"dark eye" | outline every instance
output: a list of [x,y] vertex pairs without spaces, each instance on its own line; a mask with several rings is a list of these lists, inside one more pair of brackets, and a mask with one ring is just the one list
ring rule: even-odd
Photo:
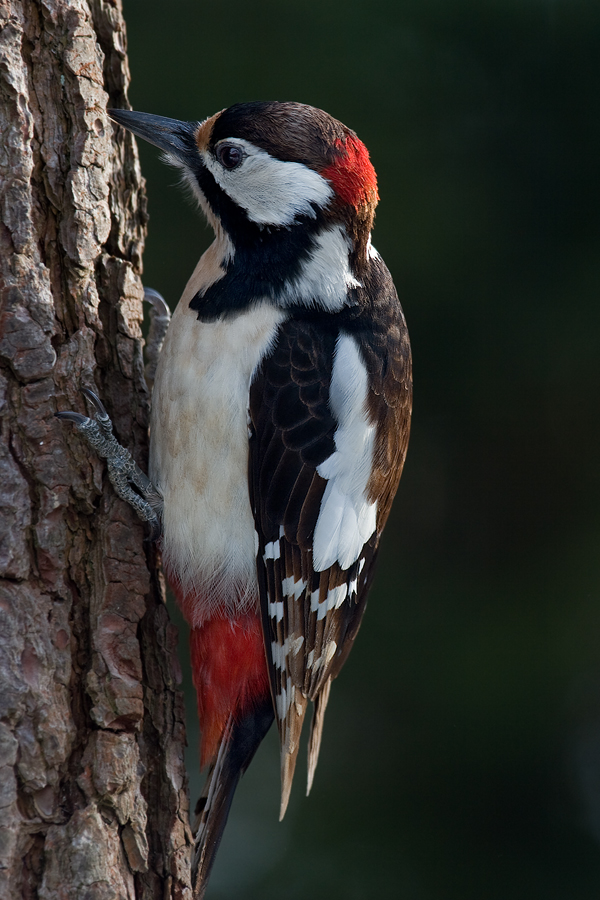
[[240,165],[244,157],[244,153],[242,149],[236,145],[226,144],[220,144],[216,150],[216,156],[219,162],[227,169],[233,169]]

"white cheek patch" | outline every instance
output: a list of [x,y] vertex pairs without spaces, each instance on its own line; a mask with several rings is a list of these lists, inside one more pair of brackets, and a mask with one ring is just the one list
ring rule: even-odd
[[369,422],[366,404],[368,392],[368,375],[354,338],[341,334],[337,340],[330,391],[330,407],[338,424],[334,437],[336,451],[316,469],[318,474],[327,481],[314,534],[313,545],[313,567],[318,572],[328,569],[336,560],[342,569],[348,569],[359,557],[364,545],[376,529],[377,503],[368,501],[366,491],[371,473],[376,427]]
[[333,196],[334,192],[329,182],[316,172],[301,163],[278,160],[265,151],[242,139],[229,139],[227,143],[241,148],[247,156],[237,169],[227,170],[206,150],[201,155],[204,163],[219,185],[233,201],[245,210],[250,220],[258,224],[284,226],[292,224],[297,217],[305,215],[315,218],[313,203],[321,207],[325,206]]

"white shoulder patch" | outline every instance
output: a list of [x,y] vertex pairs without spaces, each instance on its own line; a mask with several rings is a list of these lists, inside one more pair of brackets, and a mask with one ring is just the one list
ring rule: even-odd
[[371,234],[369,234],[367,245],[367,259],[376,259],[380,258],[380,255],[373,245],[372,246]]
[[287,283],[281,294],[282,302],[301,303],[307,306],[318,306],[330,312],[338,311],[348,303],[348,292],[350,288],[361,286],[350,271],[349,256],[351,244],[344,227],[338,224],[323,230],[316,236],[316,245],[303,265],[300,273],[296,279]]
[[323,571],[337,561],[342,569],[348,569],[359,557],[363,546],[375,531],[377,504],[367,500],[366,491],[371,472],[376,427],[369,422],[366,404],[368,389],[368,376],[355,340],[347,335],[339,335],[336,346],[330,390],[330,407],[338,425],[334,438],[336,451],[317,468],[317,473],[327,481],[313,538],[313,564],[315,571]]
[[258,224],[283,226],[290,225],[300,214],[316,218],[312,203],[324,207],[333,196],[333,189],[327,180],[318,173],[301,163],[278,160],[264,150],[241,138],[231,138],[226,143],[241,147],[245,154],[245,159],[238,168],[227,170],[206,150],[202,155],[203,161],[217,182],[233,201],[246,211],[250,220]]

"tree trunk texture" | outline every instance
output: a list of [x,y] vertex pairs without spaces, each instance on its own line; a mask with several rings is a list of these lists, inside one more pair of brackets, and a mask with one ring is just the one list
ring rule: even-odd
[[0,896],[5,900],[190,898],[188,804],[183,759],[183,700],[177,688],[176,632],[168,619],[152,547],[145,544],[143,527],[106,482],[105,469],[72,426],[53,417],[56,410],[87,411],[79,389],[87,385],[99,394],[112,417],[116,434],[145,468],[149,398],[143,375],[141,258],[146,222],[144,186],[134,141],[121,129],[116,136],[105,107],[127,105],[128,66],[121,0],[0,0],[0,580]]

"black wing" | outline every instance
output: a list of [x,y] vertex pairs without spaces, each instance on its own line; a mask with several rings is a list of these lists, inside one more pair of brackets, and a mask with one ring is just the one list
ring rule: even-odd
[[[406,447],[410,409],[410,350],[397,297],[393,306],[395,330],[387,322],[374,334],[371,320],[367,331],[358,319],[330,316],[327,323],[309,315],[291,318],[280,327],[274,350],[262,365],[253,382],[250,393],[251,434],[249,484],[259,543],[257,564],[265,642],[282,753],[282,815],[286,808],[308,699],[315,703],[309,750],[309,790],[317,760],[325,708],[331,682],[344,663],[361,622],[380,534],[399,478]],[[336,432],[339,427],[329,399],[336,348],[341,337],[352,336],[371,385],[366,401],[368,424],[374,429],[372,502],[379,502],[376,527],[355,559],[343,569],[337,560],[320,572],[313,565],[313,539],[328,481],[316,470],[336,452]],[[408,398],[408,404],[398,402],[400,397]]]

